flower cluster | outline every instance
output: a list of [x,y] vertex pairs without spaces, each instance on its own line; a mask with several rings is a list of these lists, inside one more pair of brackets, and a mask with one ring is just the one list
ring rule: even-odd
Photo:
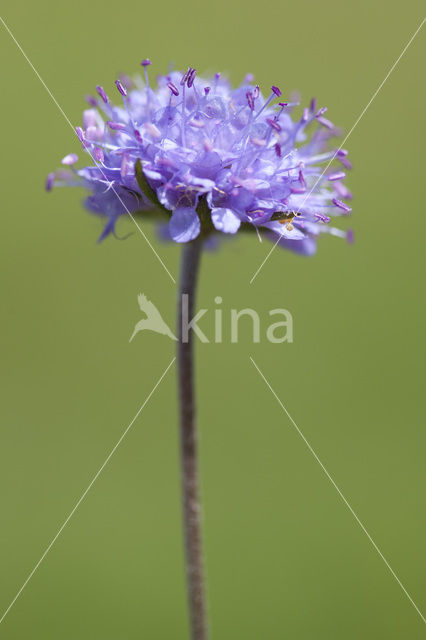
[[250,74],[236,90],[219,73],[207,80],[198,77],[191,67],[184,73],[174,71],[158,77],[156,89],[151,87],[148,76],[149,60],[143,60],[144,77],[133,80],[123,76],[115,84],[123,105],[115,106],[101,85],[96,87],[98,97],[87,96],[90,107],[83,113],[83,126],[75,128],[82,147],[92,158],[91,166],[76,169],[78,158],[73,152],[62,159],[63,168],[48,175],[46,187],[49,191],[53,185],[78,185],[86,187],[90,192],[85,201],[86,208],[106,219],[101,239],[114,232],[117,220],[122,215],[158,210],[167,215],[167,235],[176,242],[189,242],[201,233],[221,232],[233,234],[240,230],[262,231],[286,247],[305,254],[314,253],[318,234],[325,232],[351,239],[351,234],[329,226],[331,218],[352,211],[346,202],[352,197],[343,182],[345,170],[351,167],[346,150],[330,146],[330,139],[340,133],[325,116],[326,108],[318,109],[314,99],[296,120],[291,117],[296,103],[282,101],[281,89],[273,85],[269,96],[264,97]]

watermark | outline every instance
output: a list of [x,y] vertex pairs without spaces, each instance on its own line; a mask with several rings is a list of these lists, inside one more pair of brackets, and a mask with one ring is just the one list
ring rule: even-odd
[[[182,294],[182,342],[188,343],[191,332],[203,343],[221,343],[225,342],[238,343],[239,339],[239,331],[242,326],[251,328],[252,343],[259,343],[263,340],[276,344],[293,342],[293,316],[287,309],[279,308],[269,310],[266,317],[261,317],[253,308],[231,309],[227,313],[219,306],[224,301],[220,295],[214,298],[215,307],[212,309],[202,308],[191,319],[189,315],[189,302],[187,294]],[[177,337],[165,321],[154,303],[141,293],[137,297],[139,306],[144,315],[136,324],[129,340],[130,343],[139,332],[149,330],[166,336],[177,342]],[[208,337],[205,332],[206,328],[199,325],[203,322],[209,321],[210,330],[213,324],[213,336]]]

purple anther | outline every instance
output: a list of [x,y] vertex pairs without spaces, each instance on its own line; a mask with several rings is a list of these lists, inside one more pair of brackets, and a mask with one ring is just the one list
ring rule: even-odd
[[346,157],[348,155],[348,151],[344,149],[339,148],[338,150],[337,148],[336,155],[339,157]]
[[117,80],[116,79],[115,84],[120,94],[124,97],[128,96],[127,95],[127,91],[126,89],[120,81],[121,80]]
[[211,89],[209,86],[207,86],[204,88],[204,92],[206,96],[208,95]]
[[83,142],[84,138],[84,134],[83,129],[79,126],[78,125],[75,129],[78,139],[79,137],[80,142]]
[[354,232],[352,229],[348,229],[346,236],[346,239],[349,244],[353,244],[354,242]]
[[343,156],[344,157],[340,157],[339,160],[343,166],[345,166],[348,170],[352,169],[352,164],[349,160],[348,158]]
[[347,213],[351,212],[351,208],[343,202],[340,200],[336,198],[335,197],[332,201],[334,205],[341,209]]
[[142,65],[140,66],[146,67],[151,65],[152,64],[149,58],[145,58],[147,59],[142,60],[140,64]]
[[61,160],[61,163],[64,165],[68,165],[70,166],[74,164],[78,161],[78,156],[75,154],[72,153],[67,155]]
[[177,88],[172,82],[168,82],[167,85],[171,92],[176,96],[180,95],[179,94],[179,92]]
[[246,93],[246,97],[248,104],[248,105],[252,112],[253,111],[255,107],[253,95],[251,91],[247,91]]
[[188,73],[187,80],[187,84],[188,88],[191,88],[194,82],[196,74],[196,69],[194,68],[190,68],[190,70]]
[[276,96],[279,97],[283,94],[282,93],[280,89],[276,86],[273,85],[271,88],[271,89]]
[[327,107],[323,107],[319,109],[315,115],[315,118],[321,117],[323,114],[327,112]]
[[329,181],[335,181],[343,179],[346,176],[345,172],[341,171],[340,172],[336,172],[332,173],[327,176]]
[[276,143],[274,146],[274,147],[277,157],[281,158],[281,148],[280,144]]
[[89,105],[93,107],[96,107],[98,103],[96,99],[92,95],[88,94],[85,97],[86,100]]
[[288,103],[286,102],[281,102],[277,103],[283,108],[287,107],[288,105]]
[[53,173],[49,173],[46,180],[45,187],[46,191],[50,191],[52,189],[55,177],[55,174]]
[[330,217],[327,216],[321,213],[314,213],[315,217],[320,221],[324,223],[328,223],[331,221]]
[[94,160],[97,162],[103,163],[104,161],[104,154],[102,149],[98,147],[95,147],[93,154]]
[[180,83],[180,85],[183,86],[185,85],[189,75],[192,69],[191,67],[188,67],[187,71],[183,74]]
[[317,102],[316,98],[312,98],[310,104],[310,109],[311,113],[314,113],[316,109],[317,103]]
[[139,131],[140,130],[134,129],[134,135],[136,139],[139,144],[143,144],[143,140],[141,135]]
[[108,97],[104,90],[102,86],[99,85],[95,87],[98,94],[102,99],[105,102],[103,103],[107,103],[109,102]]
[[107,124],[110,129],[117,131],[122,131],[126,129],[126,125],[122,123],[110,121],[107,121]]
[[274,129],[279,132],[281,131],[281,127],[278,123],[278,122],[270,118],[266,118],[266,122]]
[[260,90],[259,85],[256,85],[254,90],[253,92],[253,96],[255,100],[259,97],[260,93]]
[[318,117],[316,117],[317,123],[318,122],[325,127],[331,130],[334,129],[334,124],[329,120],[320,116]]

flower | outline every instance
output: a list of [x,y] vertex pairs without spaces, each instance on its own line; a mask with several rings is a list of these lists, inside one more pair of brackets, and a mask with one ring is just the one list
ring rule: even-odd
[[158,77],[156,89],[151,87],[148,75],[150,60],[142,60],[145,79],[136,78],[134,82],[123,76],[114,83],[123,103],[116,107],[101,85],[96,87],[98,97],[87,96],[90,108],[84,111],[82,127],[77,127],[76,132],[84,150],[92,159],[91,165],[76,170],[77,155],[70,153],[62,159],[65,168],[48,175],[46,187],[49,191],[53,185],[80,185],[90,190],[84,204],[92,212],[104,218],[106,223],[100,239],[114,233],[118,217],[137,212],[147,216],[155,209],[155,217],[167,216],[167,236],[178,243],[189,242],[203,232],[206,236],[217,232],[234,235],[238,230],[264,232],[281,245],[303,254],[314,254],[318,234],[325,232],[352,239],[352,232],[344,232],[329,225],[331,218],[352,211],[345,201],[353,198],[344,184],[345,170],[351,168],[345,149],[330,147],[330,139],[340,133],[325,116],[326,108],[317,109],[314,99],[298,118],[292,117],[296,102],[281,102],[281,90],[275,85],[265,99],[249,74],[236,90],[219,73],[207,80],[198,77],[192,66],[184,73],[174,71]]

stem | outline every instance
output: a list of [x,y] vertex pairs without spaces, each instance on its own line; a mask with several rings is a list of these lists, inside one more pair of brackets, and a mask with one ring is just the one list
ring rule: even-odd
[[198,238],[184,245],[182,256],[178,308],[178,343],[177,348],[180,412],[180,437],[182,480],[184,534],[185,542],[187,583],[190,618],[191,640],[208,640],[208,635],[201,532],[201,514],[197,452],[197,437],[195,417],[195,403],[194,392],[192,331],[187,335],[183,335],[182,304],[184,294],[187,294],[188,312],[188,319],[193,317],[196,287],[203,240],[201,233]]

